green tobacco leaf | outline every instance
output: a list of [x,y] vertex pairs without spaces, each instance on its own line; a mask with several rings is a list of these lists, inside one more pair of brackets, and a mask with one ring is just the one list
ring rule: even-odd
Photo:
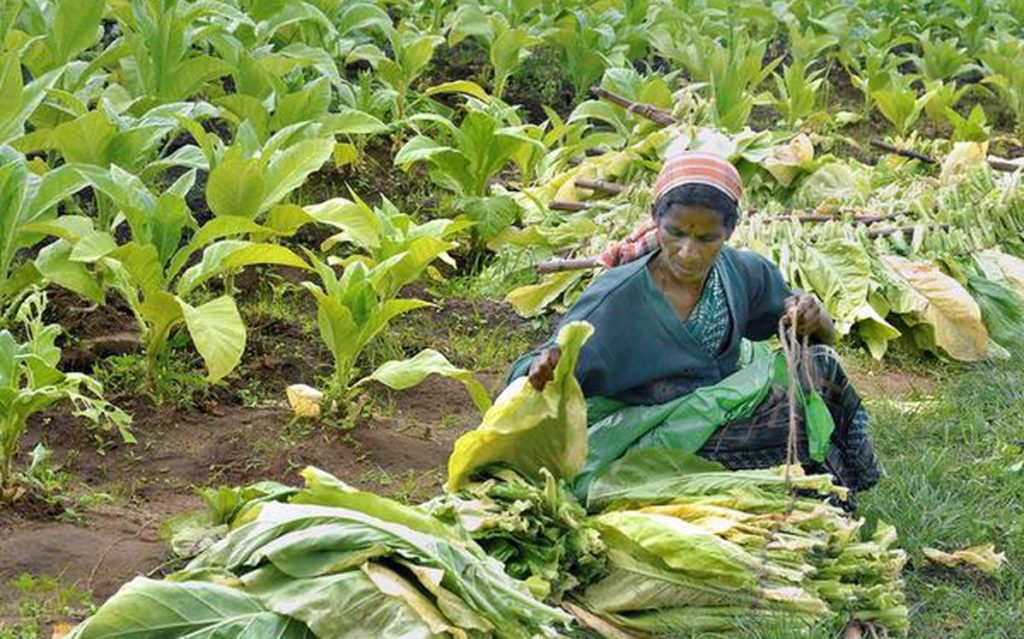
[[[667,503],[678,497],[723,494],[732,491],[742,491],[754,488],[785,495],[789,488],[783,468],[756,470],[728,471],[718,464],[681,449],[653,448],[631,451],[610,465],[594,479],[588,491],[587,504],[589,508],[603,509],[610,506]],[[833,493],[833,487],[827,475],[793,476],[789,479],[795,487],[827,495]]]
[[382,227],[380,219],[370,207],[342,198],[334,198],[321,203],[305,207],[305,211],[318,222],[330,225],[343,232],[330,238],[323,243],[322,249],[327,250],[338,243],[350,241],[362,248],[373,249],[380,245]]
[[431,87],[424,92],[424,95],[430,96],[454,93],[466,94],[476,98],[486,103],[490,101],[490,97],[484,89],[477,83],[467,80],[461,80],[447,82]]
[[11,53],[0,58],[0,127],[6,121],[16,115],[21,107],[23,82],[20,60],[16,54]]
[[326,139],[314,139],[300,142],[275,155],[267,166],[266,179],[267,188],[261,208],[265,209],[278,202],[305,182],[308,176],[319,169],[332,155],[335,141]]
[[74,120],[61,124],[54,129],[49,137],[53,147],[60,151],[66,162],[106,167],[109,163],[109,149],[117,133],[117,127],[112,123],[104,110],[94,110]]
[[453,491],[463,486],[477,470],[494,463],[506,463],[525,476],[539,480],[543,477],[541,470],[545,468],[557,478],[570,479],[583,468],[586,458],[586,405],[574,372],[580,350],[593,331],[593,327],[584,322],[572,322],[559,330],[558,343],[562,353],[552,379],[541,392],[533,388],[525,376],[518,379],[505,389],[485,415],[479,427],[459,438],[449,459],[447,489]]
[[64,240],[59,240],[44,247],[39,253],[35,261],[35,267],[43,277],[51,282],[74,292],[96,303],[102,304],[104,300],[104,294],[102,286],[84,264],[71,259],[73,246]]
[[452,542],[444,538],[422,533],[405,526],[389,522],[359,511],[343,508],[269,502],[256,507],[250,520],[239,525],[224,539],[189,564],[190,569],[219,567],[234,570],[269,563],[282,572],[296,579],[321,577],[359,566],[369,557],[388,555],[445,571],[445,586],[494,625],[498,635],[515,639],[526,639],[535,635],[540,625],[567,620],[566,615],[535,600],[521,583],[508,577],[497,560],[484,556],[478,547],[470,552],[471,542]]
[[456,380],[465,385],[478,410],[485,412],[491,407],[491,400],[485,388],[473,375],[471,371],[454,366],[438,351],[431,349],[424,349],[412,358],[399,361],[395,360],[386,362],[377,368],[371,375],[356,384],[359,385],[371,379],[397,390],[404,390],[419,384],[431,374],[436,374]]
[[201,261],[183,272],[176,286],[178,294],[185,296],[203,283],[232,269],[239,269],[250,265],[273,264],[309,270],[309,265],[293,251],[281,245],[234,240],[223,240],[208,246],[204,251]]
[[429,265],[445,253],[457,245],[452,242],[447,242],[434,237],[427,236],[418,238],[409,242],[407,249],[402,256],[392,267],[384,269],[381,277],[375,280],[375,285],[378,291],[385,297],[390,297],[398,294],[402,287],[415,281]]
[[25,220],[30,221],[38,218],[67,197],[88,185],[88,181],[77,170],[75,166],[65,165],[48,172],[42,177],[34,194],[26,204]]
[[419,135],[412,138],[399,150],[394,159],[394,165],[401,167],[406,168],[411,164],[420,161],[427,160],[440,153],[452,151],[451,147],[445,146],[438,143],[429,137]]
[[185,60],[175,68],[172,75],[158,98],[165,102],[173,102],[186,99],[194,95],[207,82],[216,78],[230,74],[235,70],[232,65],[221,59],[210,56],[202,55]]
[[243,217],[252,219],[261,211],[264,195],[268,187],[265,180],[264,168],[260,160],[252,158],[230,158],[216,165],[209,175],[206,187],[206,197],[209,208],[215,215]]
[[74,245],[70,258],[73,261],[88,263],[95,262],[112,251],[117,248],[116,239],[108,233],[101,231],[92,231],[79,239]]
[[91,617],[73,632],[74,639],[124,639],[130,637],[153,639],[242,639],[256,637],[272,637],[276,639],[314,639],[314,635],[300,622],[272,612],[257,598],[236,589],[211,583],[197,582],[176,583],[137,577],[124,586]]
[[883,341],[882,352],[885,342],[898,338],[901,333],[884,320],[868,301],[877,286],[874,280],[870,256],[862,243],[848,240],[837,240],[802,247],[801,272],[813,291],[822,301],[835,321],[839,336],[846,335],[854,325],[866,330],[874,339]]
[[504,195],[497,195],[488,197],[464,197],[457,200],[456,205],[462,212],[462,218],[473,223],[472,229],[474,234],[487,242],[507,229],[517,221],[522,211],[519,204],[512,198]]
[[529,49],[543,43],[542,39],[532,35],[527,32],[517,28],[509,28],[500,33],[490,47],[490,59],[494,71],[495,79],[494,94],[500,98],[504,92],[506,80],[528,54]]
[[[450,540],[463,541],[469,539],[459,527],[449,527],[440,520],[427,514],[422,510],[376,494],[372,492],[360,490],[349,485],[332,475],[310,465],[300,472],[306,485],[290,499],[290,503],[340,507],[358,511],[386,521],[404,526],[422,533]],[[471,552],[478,550],[471,545],[467,547]]]
[[1017,295],[1024,302],[1024,261],[1020,258],[992,249],[988,249],[977,255],[976,260],[987,278],[999,282],[1005,282]]
[[[0,118],[0,145],[24,134],[24,124],[44,100],[48,92],[58,80],[65,68],[61,67],[38,77],[16,93],[19,97],[16,107],[6,117]],[[20,87],[20,67],[16,54],[12,53],[8,56],[13,59],[18,71],[18,84]],[[5,90],[13,86],[6,77],[3,81]],[[6,57],[4,64],[13,64]]]
[[212,219],[200,228],[190,240],[188,244],[177,252],[172,259],[168,267],[168,278],[173,278],[185,265],[192,254],[218,239],[237,235],[260,234],[273,234],[273,229],[258,224],[247,218],[236,216],[225,216]]
[[62,64],[89,47],[97,41],[101,34],[100,23],[106,4],[106,0],[59,0],[56,9],[49,35],[52,49],[57,59],[57,64]]
[[248,120],[262,140],[266,138],[270,128],[270,115],[262,101],[253,96],[238,93],[225,96],[215,100],[215,104],[225,109],[235,116],[240,123]]
[[139,244],[135,242],[130,242],[119,247],[110,253],[109,257],[120,262],[142,292],[142,295],[147,297],[163,290],[165,281],[163,269],[157,247],[151,244]]
[[512,305],[518,314],[523,317],[533,317],[545,311],[547,307],[583,278],[583,271],[565,271],[544,276],[541,282],[537,284],[524,286],[512,290],[506,296],[505,301]]
[[737,589],[752,590],[758,586],[760,564],[756,557],[746,552],[739,546],[723,539],[708,530],[679,518],[660,514],[631,511],[616,511],[603,514],[596,519],[600,530],[612,529],[662,560],[667,566],[688,576]]
[[385,123],[370,114],[343,106],[336,106],[332,112],[318,119],[321,124],[319,135],[369,135],[385,133],[390,129]]
[[225,295],[197,307],[193,307],[179,299],[180,307],[193,342],[205,362],[211,381],[217,381],[232,371],[240,360],[245,348],[246,338],[245,327],[233,298]]
[[296,123],[314,120],[326,114],[331,101],[331,88],[328,79],[321,77],[300,90],[285,95],[279,99],[273,115],[270,120],[270,130],[276,131]]
[[[381,588],[369,576],[369,571],[387,571],[382,567],[367,563],[363,569],[354,569],[331,575],[307,579],[293,579],[270,565],[245,576],[246,590],[259,598],[269,608],[282,615],[286,615],[305,623],[319,639],[356,639],[362,637],[400,637],[412,639],[433,639],[446,629],[447,625],[437,612],[430,619],[437,622],[437,632],[406,602]],[[398,579],[405,583],[405,592],[411,591],[411,586],[391,571],[386,572],[395,579],[394,585],[398,586]],[[433,605],[420,594],[420,599],[428,610]]]

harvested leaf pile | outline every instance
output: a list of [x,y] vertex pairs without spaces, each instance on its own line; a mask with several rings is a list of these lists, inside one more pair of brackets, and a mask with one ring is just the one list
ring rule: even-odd
[[862,535],[863,520],[850,520],[842,510],[823,501],[822,497],[843,497],[828,475],[797,475],[791,481],[803,496],[790,497],[783,468],[731,472],[687,454],[663,449],[635,452],[615,464],[592,485],[588,498],[591,507],[604,509],[592,519],[607,547],[610,574],[586,588],[579,597],[585,608],[622,627],[651,633],[740,631],[752,622],[778,620],[793,626],[841,616],[873,622],[893,632],[907,631],[907,613],[900,574],[906,558],[902,551],[892,548],[897,533],[891,526],[881,525],[870,538]]
[[72,635],[77,639],[104,639],[127,636],[194,637],[403,637],[552,637],[583,632],[560,603],[588,627],[607,637],[639,637],[702,633],[740,633],[752,623],[776,620],[792,628],[850,618],[869,621],[895,635],[907,632],[907,612],[900,575],[906,556],[894,546],[896,530],[881,523],[871,536],[829,501],[846,497],[827,475],[805,475],[796,467],[734,472],[680,451],[644,450],[627,455],[597,475],[579,500],[568,483],[585,461],[586,422],[582,393],[571,372],[592,327],[573,322],[558,335],[564,353],[553,381],[541,393],[522,383],[510,386],[484,418],[482,426],[459,441],[450,461],[449,493],[415,507],[354,489],[320,470],[306,469],[304,490],[270,484],[206,494],[214,514],[210,525],[230,524],[225,534],[164,582],[139,578],[128,584]]

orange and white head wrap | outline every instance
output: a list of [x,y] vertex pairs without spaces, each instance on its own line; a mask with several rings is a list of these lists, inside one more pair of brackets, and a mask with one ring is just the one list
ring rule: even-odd
[[703,184],[719,190],[738,204],[743,192],[742,181],[738,172],[730,162],[712,153],[692,151],[684,151],[670,154],[666,159],[657,177],[654,188],[655,201],[677,186],[688,184]]

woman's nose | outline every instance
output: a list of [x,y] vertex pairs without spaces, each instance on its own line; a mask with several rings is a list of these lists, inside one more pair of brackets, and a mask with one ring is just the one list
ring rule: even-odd
[[700,252],[698,243],[688,238],[684,238],[679,243],[678,256],[688,260],[698,257]]

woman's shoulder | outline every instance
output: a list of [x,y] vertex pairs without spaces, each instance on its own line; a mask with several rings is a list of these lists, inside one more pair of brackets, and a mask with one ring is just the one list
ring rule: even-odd
[[608,306],[619,302],[638,294],[641,290],[642,281],[649,259],[645,257],[607,270],[594,279],[566,315],[565,321],[586,319]]
[[777,267],[773,262],[764,256],[748,248],[737,248],[726,245],[722,249],[722,255],[726,260],[747,271],[760,270],[765,268],[776,269]]

